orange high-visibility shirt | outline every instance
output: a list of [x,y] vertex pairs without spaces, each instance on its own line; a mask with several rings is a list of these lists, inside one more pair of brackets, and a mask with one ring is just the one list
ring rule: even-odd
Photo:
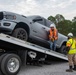
[[56,28],[55,27],[53,32],[50,28],[50,30],[49,33],[50,31],[49,38],[54,38],[56,41],[58,38],[58,32]]

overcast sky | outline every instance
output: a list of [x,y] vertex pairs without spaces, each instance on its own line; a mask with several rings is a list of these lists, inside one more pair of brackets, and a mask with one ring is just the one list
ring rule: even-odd
[[46,18],[51,15],[54,16],[57,14],[61,14],[67,19],[72,20],[75,15],[76,17],[76,0],[0,0],[0,11],[9,11],[17,13],[22,14],[26,16],[31,15],[40,15]]

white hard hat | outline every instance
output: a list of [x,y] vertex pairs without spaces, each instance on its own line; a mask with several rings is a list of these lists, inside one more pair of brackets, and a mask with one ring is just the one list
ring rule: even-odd
[[68,36],[69,37],[73,37],[73,34],[72,33],[68,33],[67,37]]
[[55,29],[55,24],[51,24],[50,27],[54,27]]

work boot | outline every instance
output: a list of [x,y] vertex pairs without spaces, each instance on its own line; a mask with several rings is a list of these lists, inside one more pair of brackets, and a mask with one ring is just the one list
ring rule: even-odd
[[76,66],[75,64],[73,70],[76,71]]
[[73,72],[73,69],[67,69],[66,72]]
[[66,70],[66,72],[73,72],[73,70],[72,66],[69,66],[69,69]]

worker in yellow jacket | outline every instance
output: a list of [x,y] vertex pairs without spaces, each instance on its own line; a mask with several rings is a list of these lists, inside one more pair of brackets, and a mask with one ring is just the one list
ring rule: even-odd
[[[74,39],[73,40],[73,35],[74,34],[70,33],[66,36],[68,36],[68,40],[66,44],[67,52],[68,59],[69,63],[69,69],[66,70],[66,72],[73,72],[74,69],[76,72],[76,43]],[[74,67],[74,68],[73,69],[73,67]]]

